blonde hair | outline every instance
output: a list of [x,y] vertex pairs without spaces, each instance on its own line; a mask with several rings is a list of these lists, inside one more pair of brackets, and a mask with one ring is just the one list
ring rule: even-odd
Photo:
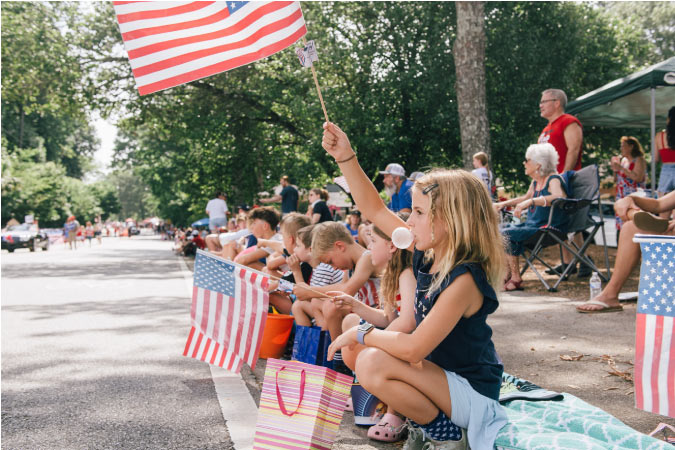
[[484,152],[478,152],[473,155],[473,159],[478,159],[476,160],[480,161],[483,166],[487,166],[488,164],[488,155]]
[[[407,269],[412,267],[412,253],[406,249],[397,249],[390,259],[384,272],[381,278],[380,291],[380,297],[383,301],[383,306],[387,306],[393,310],[396,310],[396,296],[399,291],[399,279],[402,272]],[[372,231],[382,238],[391,242],[391,238],[376,226],[372,224]],[[409,213],[398,213],[398,216],[405,221],[409,218]]]
[[[412,188],[431,196],[430,220],[432,228],[431,233],[433,248],[425,251],[425,261],[435,260],[438,268],[428,292],[439,290],[444,279],[458,265],[466,263],[475,263],[480,265],[485,272],[489,282],[497,292],[500,288],[505,270],[505,250],[504,239],[498,227],[499,221],[485,186],[479,178],[463,170],[455,170],[435,169],[418,180]],[[437,216],[447,230],[447,242],[434,243],[434,221]]]
[[297,239],[302,242],[307,249],[311,248],[312,244],[312,232],[315,226],[316,225],[308,225],[298,230],[297,235]]
[[299,230],[311,224],[310,218],[305,215],[295,212],[293,212],[288,214],[282,219],[280,227],[283,234],[287,234],[295,238],[298,234]]
[[312,240],[311,244],[312,252],[312,257],[319,260],[324,254],[332,250],[336,242],[340,241],[350,245],[355,243],[350,233],[344,225],[338,222],[329,222],[317,223],[312,232]]

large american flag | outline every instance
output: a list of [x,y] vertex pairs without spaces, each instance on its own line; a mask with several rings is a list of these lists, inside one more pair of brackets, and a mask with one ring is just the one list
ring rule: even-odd
[[114,8],[139,92],[143,95],[165,89],[232,69],[271,55],[288,47],[307,33],[299,2],[281,1],[264,2],[230,1],[197,1],[193,2],[145,1],[113,1]]
[[636,341],[634,373],[636,404],[637,408],[666,416],[675,417],[675,348],[673,336],[675,315],[675,236],[658,236],[636,235],[634,241],[640,243],[642,254],[642,263],[640,272],[639,295],[636,317]]
[[236,373],[240,371],[243,361],[254,369],[257,361],[268,310],[268,293],[267,289],[269,278],[265,274],[223,259],[199,250],[195,260],[193,294],[191,312],[192,325],[183,355],[194,358]]

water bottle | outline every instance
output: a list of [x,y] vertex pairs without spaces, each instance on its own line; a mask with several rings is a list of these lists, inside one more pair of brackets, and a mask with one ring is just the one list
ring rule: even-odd
[[598,273],[593,271],[593,275],[590,279],[590,300],[592,300],[600,294],[602,287],[601,280]]

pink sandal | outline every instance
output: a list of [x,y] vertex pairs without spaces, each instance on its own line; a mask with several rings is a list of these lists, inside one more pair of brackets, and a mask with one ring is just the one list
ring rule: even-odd
[[371,439],[386,442],[395,442],[402,439],[406,430],[406,425],[404,420],[400,417],[394,414],[386,413],[377,424],[370,427],[368,431],[367,436]]

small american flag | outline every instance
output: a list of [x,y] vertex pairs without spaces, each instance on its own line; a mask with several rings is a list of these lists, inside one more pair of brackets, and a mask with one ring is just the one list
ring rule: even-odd
[[673,336],[675,315],[675,236],[661,236],[635,235],[634,241],[640,243],[642,252],[642,263],[640,273],[639,294],[636,318],[636,341],[634,373],[636,401],[636,408],[675,418],[675,348]]
[[194,280],[191,314],[192,325],[183,355],[216,365],[238,374],[244,361],[253,369],[257,361],[269,304],[267,288],[269,279],[265,274],[220,258],[199,250],[195,259]]
[[193,2],[145,1],[114,1],[113,3],[120,29],[140,95],[148,94],[209,76],[251,63],[280,51],[292,45],[307,32],[299,2],[281,1],[197,1]]

